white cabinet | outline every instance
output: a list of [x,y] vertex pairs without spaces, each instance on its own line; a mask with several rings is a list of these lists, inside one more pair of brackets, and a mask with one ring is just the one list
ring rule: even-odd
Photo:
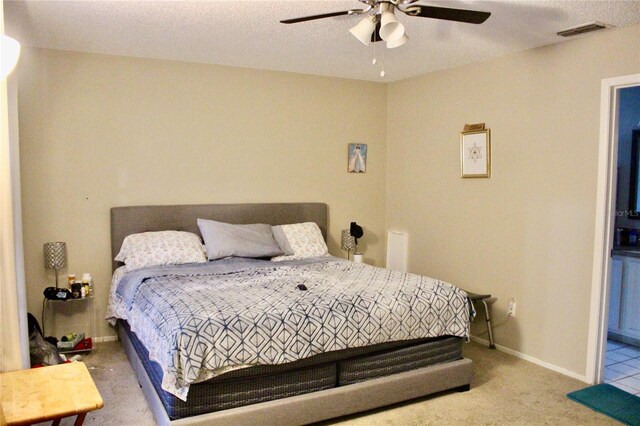
[[608,329],[612,331],[616,331],[620,329],[620,318],[621,292],[623,276],[623,258],[617,257],[613,257],[611,267],[611,283],[609,301]]
[[609,331],[615,334],[633,339],[640,339],[640,258],[625,256],[615,256],[612,258],[610,299],[609,306]]
[[621,300],[621,322],[620,327],[624,334],[627,334],[633,337],[640,338],[640,258],[629,258],[626,262],[628,266],[625,269],[625,273],[624,282]]

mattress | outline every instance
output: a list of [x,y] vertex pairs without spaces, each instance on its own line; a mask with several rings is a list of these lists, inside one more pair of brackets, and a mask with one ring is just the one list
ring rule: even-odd
[[453,336],[388,343],[325,353],[301,360],[281,365],[263,365],[232,371],[203,382],[192,385],[186,402],[167,392],[162,389],[162,370],[156,362],[150,360],[149,353],[125,321],[118,321],[119,325],[129,338],[139,357],[170,419],[174,420],[237,407],[314,392],[433,365],[445,363],[462,359],[461,352],[462,338]]
[[418,343],[407,347],[401,347],[386,351],[347,358],[339,363],[338,381],[340,386],[359,382],[370,379],[382,377],[407,371],[444,363],[461,359],[461,338],[453,337],[444,337]]

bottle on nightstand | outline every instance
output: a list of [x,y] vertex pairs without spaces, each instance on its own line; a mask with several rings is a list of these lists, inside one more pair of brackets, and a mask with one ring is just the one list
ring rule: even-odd
[[72,285],[75,283],[76,279],[76,275],[74,274],[68,274],[68,288],[71,292],[72,288]]
[[93,283],[92,278],[90,273],[83,273],[82,278],[83,287],[85,287],[85,297],[92,297],[93,295]]

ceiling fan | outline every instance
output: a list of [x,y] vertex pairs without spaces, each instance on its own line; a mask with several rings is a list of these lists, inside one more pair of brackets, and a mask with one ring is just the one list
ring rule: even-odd
[[364,15],[363,19],[349,31],[366,46],[371,42],[385,41],[388,48],[395,48],[403,45],[409,40],[404,31],[404,26],[395,18],[394,9],[412,17],[420,17],[476,24],[480,24],[487,20],[491,14],[487,12],[415,4],[420,0],[357,0],[366,5],[364,9],[354,9],[282,20],[280,22],[286,24],[291,24],[346,15]]

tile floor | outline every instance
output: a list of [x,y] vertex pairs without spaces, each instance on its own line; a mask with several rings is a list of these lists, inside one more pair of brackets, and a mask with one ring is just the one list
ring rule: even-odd
[[605,363],[606,363],[605,374],[605,382],[615,386],[623,390],[636,395],[640,395],[640,348],[611,340],[607,340],[607,347]]

